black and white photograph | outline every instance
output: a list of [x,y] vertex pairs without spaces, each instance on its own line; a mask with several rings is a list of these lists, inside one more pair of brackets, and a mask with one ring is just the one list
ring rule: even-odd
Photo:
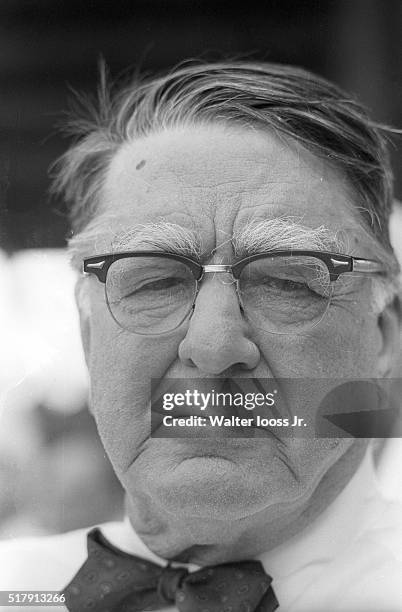
[[402,612],[402,2],[398,0],[273,0],[238,3],[227,0],[87,0],[1,0],[0,17],[0,610],[42,612]]

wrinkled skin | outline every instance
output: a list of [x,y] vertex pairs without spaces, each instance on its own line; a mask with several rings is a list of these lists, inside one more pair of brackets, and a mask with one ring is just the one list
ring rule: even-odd
[[[336,445],[333,440],[289,439],[280,459],[275,439],[150,439],[148,398],[150,377],[224,377],[380,377],[388,375],[395,350],[397,315],[388,307],[380,316],[371,309],[370,282],[357,281],[335,299],[325,319],[306,336],[273,335],[253,328],[242,316],[233,284],[223,282],[223,275],[208,275],[203,281],[193,316],[172,333],[156,337],[145,337],[122,330],[114,323],[105,304],[103,286],[94,276],[85,280],[90,313],[80,304],[83,341],[91,379],[92,410],[107,453],[127,493],[127,506],[132,524],[148,546],[160,556],[192,561],[201,564],[253,556],[274,546],[301,530],[337,496],[360,464],[367,441],[342,438]],[[264,219],[292,215],[302,219],[304,225],[345,231],[354,255],[374,257],[373,245],[360,230],[351,192],[341,174],[298,145],[263,133],[219,126],[203,126],[163,132],[124,146],[116,154],[107,173],[98,220],[99,239],[88,255],[110,251],[116,233],[137,224],[163,219],[197,231],[202,242],[204,263],[232,263],[233,253],[230,237],[251,219]],[[298,398],[305,405],[309,398]]]

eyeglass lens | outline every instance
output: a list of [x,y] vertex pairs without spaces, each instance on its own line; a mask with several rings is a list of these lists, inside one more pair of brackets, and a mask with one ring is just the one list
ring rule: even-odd
[[133,257],[118,260],[112,264],[108,271],[106,282],[106,297],[110,312],[118,324],[125,329],[144,334],[154,334],[163,333],[174,329],[182,323],[191,309],[194,300],[196,289],[196,282],[192,273],[188,266],[181,262],[161,257]]
[[316,258],[303,256],[269,257],[252,261],[243,269],[239,284],[239,292],[243,308],[248,318],[259,328],[276,333],[298,333],[310,329],[319,323],[327,310],[332,292],[328,269],[322,261]]

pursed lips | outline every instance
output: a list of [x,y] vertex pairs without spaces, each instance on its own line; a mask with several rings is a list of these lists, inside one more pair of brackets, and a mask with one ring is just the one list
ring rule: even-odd
[[[274,398],[275,384],[275,379],[239,378],[193,378],[191,379],[163,379],[156,387],[152,395],[152,433],[155,433],[158,428],[163,425],[163,418],[168,414],[177,419],[186,419],[191,416],[205,418],[205,426],[192,429],[198,429],[198,435],[202,436],[202,431],[213,429],[220,433],[224,428],[225,432],[224,437],[229,434],[234,437],[255,437],[257,429],[264,432],[263,436],[278,440],[281,438],[270,427],[256,424],[256,416],[266,417],[268,408],[264,406],[255,406],[247,409],[244,405],[238,402],[231,406],[222,405],[218,406],[214,403],[218,396],[226,395],[232,398],[255,394],[266,397],[268,393]],[[237,417],[241,419],[247,419],[250,424],[246,427],[236,426],[216,427],[211,424],[209,417],[222,416],[226,418]],[[191,404],[182,402],[180,406],[172,406],[173,398],[177,395],[185,397],[185,391],[196,390],[200,401]],[[189,425],[180,437],[194,437],[194,432],[188,432],[193,428]],[[172,400],[169,409],[164,408],[163,401],[167,393]],[[275,412],[277,416],[282,416],[277,408]],[[249,430],[254,430],[253,434]]]

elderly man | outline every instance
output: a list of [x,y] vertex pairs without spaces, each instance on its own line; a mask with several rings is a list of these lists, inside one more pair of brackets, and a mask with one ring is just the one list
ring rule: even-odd
[[[236,435],[235,425],[222,435],[198,435],[195,427],[185,435],[162,439],[150,425],[151,378],[163,384],[172,379],[208,382],[253,380],[263,390],[265,381],[389,379],[399,350],[399,268],[390,245],[387,227],[392,201],[392,181],[382,128],[368,118],[360,106],[331,84],[302,69],[265,63],[190,64],[162,77],[129,86],[111,97],[103,86],[96,115],[75,124],[80,137],[60,161],[54,188],[70,203],[74,236],[70,243],[73,264],[82,272],[76,290],[84,349],[91,379],[91,407],[103,444],[126,493],[127,520],[45,539],[2,545],[1,589],[61,590],[69,611],[178,610],[182,612],[262,612],[277,609],[292,612],[389,612],[402,610],[401,572],[402,532],[400,504],[385,498],[378,475],[387,471],[382,462],[389,441],[356,436],[280,436],[269,427],[253,427],[253,435]],[[320,407],[303,385],[292,396],[291,412],[314,420]]]

